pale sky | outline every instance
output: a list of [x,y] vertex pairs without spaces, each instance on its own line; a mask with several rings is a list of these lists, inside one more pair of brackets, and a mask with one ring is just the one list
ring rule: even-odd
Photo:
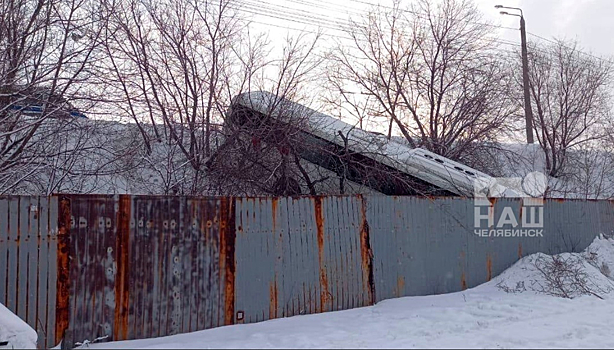
[[[614,56],[614,0],[476,0],[476,3],[487,19],[497,22],[505,26],[519,27],[519,18],[510,16],[499,15],[499,10],[493,8],[495,4],[512,7],[522,7],[526,23],[526,31],[550,39],[554,37],[576,39],[584,50],[599,56]],[[516,40],[520,43],[520,33],[509,30],[500,30],[501,36],[508,40]],[[527,40],[540,40],[529,35]]]
[[[522,8],[526,23],[528,41],[544,42],[537,36],[551,40],[555,38],[576,39],[584,52],[610,59],[614,57],[614,0],[473,0],[483,17],[483,21],[507,28],[493,28],[494,34],[504,41],[511,44],[502,44],[499,48],[510,50],[514,49],[519,50],[520,40],[519,17],[502,15],[493,7],[498,4],[505,6]],[[238,9],[244,15],[249,16],[255,30],[269,32],[269,38],[274,45],[273,53],[281,49],[283,40],[289,33],[296,34],[301,30],[315,32],[319,28],[325,31],[324,42],[348,36],[338,30],[342,25],[347,25],[349,16],[356,18],[374,5],[391,6],[392,0],[239,0],[244,4]],[[367,128],[376,129],[382,126],[370,122]],[[412,0],[401,0],[403,7],[408,6]]]
[[[507,27],[519,28],[519,18],[501,15],[494,5],[499,4],[511,7],[519,7],[523,9],[528,32],[550,39],[554,37],[577,39],[584,50],[597,55],[614,56],[614,0],[474,0],[486,20]],[[297,32],[282,27],[311,30],[315,31],[321,23],[329,22],[329,27],[333,27],[342,22],[347,23],[348,15],[356,16],[370,8],[369,4],[391,5],[392,0],[244,0],[244,4],[240,7],[243,14],[250,16],[258,29],[270,30],[272,41],[280,39],[289,32]],[[518,30],[498,29],[497,33],[501,38],[520,44],[520,34]],[[341,32],[328,28],[327,33],[331,35],[344,35]],[[540,40],[528,34],[528,40]],[[410,0],[406,0],[401,5],[409,4]]]

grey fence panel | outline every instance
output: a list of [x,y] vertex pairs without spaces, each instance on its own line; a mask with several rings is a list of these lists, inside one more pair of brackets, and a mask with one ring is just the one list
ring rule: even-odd
[[370,246],[374,256],[373,262],[374,286],[376,293],[376,298],[375,302],[394,297],[390,289],[385,289],[386,281],[390,279],[389,265],[384,265],[385,259],[379,259],[374,254],[385,254],[390,253],[388,241],[392,239],[392,220],[389,219],[390,215],[390,211],[384,212],[386,206],[384,202],[386,197],[380,196],[370,196],[364,198],[367,220],[369,226]]
[[4,305],[8,305],[8,285],[13,283],[11,279],[8,278],[9,272],[9,265],[8,260],[10,252],[9,247],[9,218],[8,220],[9,212],[9,199],[5,198],[0,198],[0,271],[0,302]]
[[21,284],[20,279],[24,278],[19,273],[18,262],[20,237],[18,233],[19,211],[19,198],[9,199],[9,209],[7,215],[8,226],[7,239],[8,245],[7,273],[9,282],[7,288],[6,307],[15,313],[17,313],[17,297],[18,285]]
[[56,297],[57,243],[55,238],[57,231],[57,202],[46,197],[28,196],[14,197],[0,197],[0,301],[10,310],[30,325],[38,334],[38,343],[40,347],[50,347],[56,345],[55,338],[55,309]]
[[39,278],[37,288],[38,297],[36,307],[36,328],[38,336],[37,344],[45,344],[45,339],[48,333],[47,315],[49,282],[49,261],[48,263],[49,251],[49,198],[44,197],[40,197],[37,210],[38,222],[37,229],[38,243],[37,241],[38,259],[39,263],[38,268],[38,274]]
[[28,237],[29,235],[28,229],[29,219],[29,208],[30,196],[23,196],[18,199],[17,212],[19,213],[16,225],[14,226],[17,230],[17,238],[20,244],[19,244],[17,264],[17,271],[20,277],[19,277],[15,302],[17,307],[17,316],[27,321],[28,281],[28,262],[30,246]]
[[614,201],[601,201],[598,206],[599,210],[599,231],[604,234],[609,235],[610,237],[614,236]]
[[[570,251],[583,251],[599,233],[611,233],[614,228],[614,207],[610,201],[599,201],[515,199],[486,200],[485,206],[477,205],[473,199],[453,198],[381,197],[367,197],[367,219],[371,228],[370,237],[374,255],[374,276],[378,301],[389,298],[410,295],[425,295],[458,291],[476,286],[489,280],[509,267],[523,256],[539,252],[554,254]],[[541,235],[480,236],[475,233],[475,229],[515,229],[511,222],[505,223],[505,219],[513,218],[520,223],[524,216],[530,215],[531,206],[543,211],[543,226]],[[484,216],[491,209],[492,224],[485,218],[477,227],[474,218],[476,206]],[[503,216],[502,227],[496,226]]]
[[254,322],[278,317],[345,309],[372,304],[369,274],[365,274],[361,250],[361,230],[363,226],[362,201],[360,197],[304,197],[300,198],[248,198],[236,200],[237,239],[236,244],[236,281],[235,300],[236,310],[244,317],[236,322]]
[[[474,235],[471,229],[467,234],[468,239],[476,239],[479,241],[487,240],[488,244],[482,247],[486,250],[476,249],[471,252],[471,258],[486,264],[476,270],[478,273],[474,284],[468,285],[471,287],[489,280],[517,261],[519,257],[517,248],[519,244],[528,248],[539,246],[539,237],[528,238],[516,237],[481,237]],[[496,227],[502,216],[506,217],[512,213],[514,218],[521,218],[521,214],[522,201],[517,199],[501,199],[494,201],[490,205],[494,210],[494,222]],[[511,229],[513,225],[504,225],[502,229]],[[466,205],[472,205],[469,201]],[[487,227],[485,223],[483,227]],[[531,238],[534,242],[530,242]],[[474,227],[471,224],[470,228]]]
[[[237,322],[251,323],[274,318],[277,312],[277,281],[275,277],[275,263],[277,259],[275,248],[275,238],[272,221],[273,207],[270,200],[254,198],[237,199],[236,204],[237,235],[236,240],[236,264],[237,270],[236,279],[235,306],[239,316]],[[253,263],[256,256],[260,258],[258,265]]]
[[[458,203],[457,214],[462,207],[466,216],[462,218],[459,213],[455,216],[460,222],[456,232],[466,240],[466,250],[461,253],[465,266],[464,273],[461,277],[461,289],[474,287],[488,280],[492,273],[492,264],[493,258],[490,254],[497,239],[492,237],[480,237],[474,234],[475,227],[474,224],[474,215],[476,209],[480,213],[485,214],[495,209],[494,204],[486,200],[487,205],[483,206],[476,206],[473,201]],[[490,227],[486,222],[478,228],[488,229]],[[511,245],[508,247],[513,250]],[[494,218],[494,210],[492,216]]]

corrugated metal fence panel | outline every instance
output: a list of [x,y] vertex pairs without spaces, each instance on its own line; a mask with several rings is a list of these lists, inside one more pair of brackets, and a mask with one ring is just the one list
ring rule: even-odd
[[370,260],[369,254],[361,254],[362,240],[368,250],[368,236],[361,240],[364,225],[361,197],[307,197],[301,198],[252,198],[236,199],[237,236],[236,249],[237,269],[235,299],[236,311],[244,317],[236,322],[255,322],[274,318],[352,308],[372,304],[372,289],[369,284],[369,274],[363,270],[363,256]]
[[362,306],[371,305],[369,280],[364,278],[363,267],[368,268],[369,262],[362,259],[367,257],[361,250],[367,248],[362,245],[361,237],[363,221],[362,212],[362,197],[351,196],[336,196],[321,198],[322,218],[324,229],[324,257],[328,287],[328,296],[327,300],[330,304],[330,310],[335,311]]
[[277,228],[278,200],[269,198],[246,198],[236,200],[236,215],[237,225],[236,248],[236,264],[237,270],[236,279],[235,304],[237,312],[243,312],[243,318],[236,321],[249,323],[257,322],[278,317],[279,285],[282,281],[277,279],[277,267],[281,258],[281,241],[284,235]]
[[[468,211],[468,224],[471,230],[467,230],[467,235],[469,248],[467,259],[468,288],[485,282],[496,276],[515,263],[521,257],[540,252],[548,254],[557,254],[563,252],[579,252],[586,248],[599,233],[610,233],[614,227],[614,209],[610,202],[604,201],[549,200],[503,199],[493,200],[491,205],[494,209],[495,224],[503,216],[503,211],[509,209],[520,223],[523,216],[528,214],[531,207],[543,207],[543,229],[542,236],[490,237],[481,237],[472,233],[474,224],[471,211]],[[474,202],[466,199],[464,205],[470,210],[474,210]],[[506,225],[502,227],[512,229],[512,225]]]
[[69,265],[69,311],[68,328],[66,332],[66,342],[82,342],[86,340],[92,341],[100,337],[107,337],[112,338],[116,302],[115,297],[115,279],[117,267],[116,238],[117,196],[75,196],[70,198]]
[[234,226],[231,201],[221,198],[213,199],[176,197],[124,196],[76,196],[71,196],[71,211],[73,224],[70,231],[70,317],[66,340],[67,346],[106,337],[110,340],[136,339],[163,336],[194,331],[233,323],[234,305],[227,295],[234,292]]
[[[553,254],[565,251],[581,251],[600,233],[614,233],[614,204],[606,201],[491,199],[477,205],[473,199],[370,196],[341,196],[286,198],[204,198],[137,196],[72,195],[56,197],[0,197],[0,282],[0,301],[39,331],[39,345],[51,347],[64,337],[64,347],[102,337],[119,340],[163,336],[243,322],[256,322],[273,318],[366,306],[387,298],[452,292],[475,286],[491,279],[523,256],[538,252]],[[534,206],[544,209],[543,237],[483,237],[475,234],[476,229],[493,229],[486,220],[475,228],[474,215],[488,213],[496,223],[504,213],[522,221]]]
[[[485,215],[491,207],[494,226],[489,227],[486,219],[478,228],[493,229],[504,212],[509,210],[518,221],[531,210],[522,207],[543,207],[543,236],[482,237],[475,234],[474,212],[477,204],[473,199],[451,198],[434,198],[370,196],[365,199],[367,204],[367,220],[371,226],[370,234],[374,257],[374,278],[378,301],[399,296],[424,295],[458,291],[476,286],[489,280],[509,267],[521,257],[538,252],[553,254],[570,251],[583,251],[599,233],[612,233],[614,229],[614,206],[609,201],[599,201],[512,199],[502,199],[486,201],[486,206],[477,206]],[[511,224],[505,224],[502,229],[512,229]]]
[[466,261],[465,256],[467,240],[466,230],[459,230],[465,223],[466,209],[462,200],[452,198],[443,200],[412,197],[367,197],[367,220],[371,228],[370,235],[374,258],[374,276],[377,301],[400,296],[436,294],[461,290]]
[[0,197],[0,301],[9,309],[25,321],[38,332],[38,346],[55,346],[55,316],[57,264],[57,200],[53,198],[29,196],[19,197]]

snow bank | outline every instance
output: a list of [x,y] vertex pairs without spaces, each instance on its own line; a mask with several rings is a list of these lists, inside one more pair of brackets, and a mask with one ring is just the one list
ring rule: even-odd
[[580,253],[564,253],[553,256],[539,253],[522,258],[511,267],[489,282],[504,292],[513,293],[531,292],[573,298],[583,295],[596,295],[602,297],[611,293],[614,289],[612,270],[614,266],[614,240],[600,235],[594,239],[590,246]]
[[35,330],[5,307],[4,305],[0,304],[0,342],[4,342],[8,341],[8,344],[4,346],[0,346],[0,349],[36,349],[37,338],[37,334]]
[[584,258],[592,265],[599,269],[601,273],[611,280],[614,280],[614,239],[610,238],[605,238],[602,234],[599,237],[595,238],[591,245],[584,251]]

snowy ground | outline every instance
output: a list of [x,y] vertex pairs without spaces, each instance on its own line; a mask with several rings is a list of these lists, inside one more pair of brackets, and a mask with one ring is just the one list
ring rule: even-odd
[[36,349],[37,336],[36,332],[27,324],[5,307],[4,305],[0,304],[0,344],[5,344],[2,342],[9,342],[5,345],[0,345],[0,349],[19,349],[23,348],[28,349]]
[[[565,254],[561,256],[581,259],[582,270],[603,299],[593,296],[580,296],[568,299],[546,295],[538,291],[546,284],[535,268],[535,261],[540,258],[552,258],[544,255],[533,255],[524,258],[495,279],[481,286],[462,292],[443,295],[403,298],[383,301],[374,306],[344,311],[279,319],[253,324],[229,326],[187,334],[151,339],[85,345],[90,348],[187,348],[414,348],[468,347],[475,348],[524,348],[529,347],[556,348],[614,348],[614,334],[611,327],[614,316],[614,292],[607,293],[614,288],[610,271],[614,268],[614,249],[614,240],[597,238],[583,254]],[[504,285],[510,289],[517,292],[503,292]]]

